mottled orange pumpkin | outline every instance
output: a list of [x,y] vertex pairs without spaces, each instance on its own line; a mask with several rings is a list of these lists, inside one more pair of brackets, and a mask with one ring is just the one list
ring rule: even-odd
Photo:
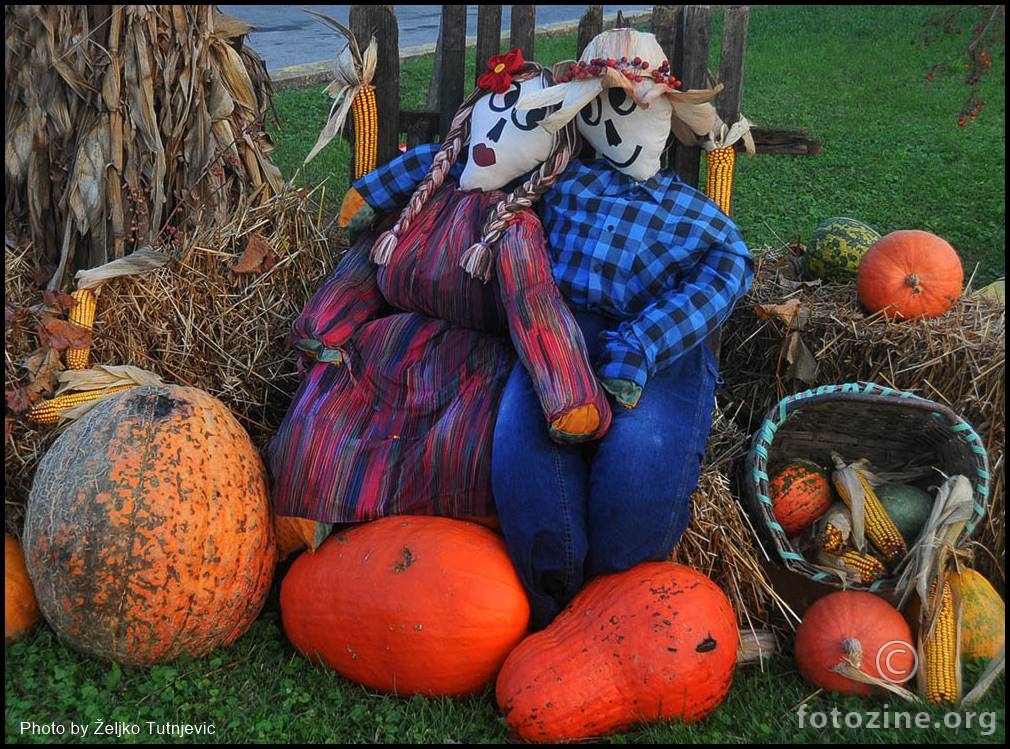
[[23,552],[20,544],[14,536],[5,532],[5,643],[10,644],[34,628],[41,619],[33,588],[27,572]]
[[947,578],[961,602],[961,633],[960,642],[962,658],[966,660],[989,659],[995,658],[998,653],[1005,645],[1005,604],[999,593],[985,576],[973,569],[965,568],[959,573],[951,571],[947,573]]
[[938,317],[948,312],[961,296],[964,277],[961,260],[954,248],[945,240],[930,232],[919,230],[899,230],[886,235],[877,241],[861,259],[857,274],[856,284],[858,299],[868,312],[873,313],[884,310],[885,316],[908,319]]
[[695,723],[709,714],[724,700],[732,684],[740,639],[734,611],[725,593],[705,575],[684,565],[670,562],[645,562],[623,572],[592,579],[548,627],[525,638],[506,659],[496,683],[496,700],[510,728],[524,741],[554,743],[598,737],[655,719],[672,719]]
[[806,611],[795,634],[795,658],[801,674],[812,684],[823,689],[840,693],[867,696],[879,691],[878,687],[855,680],[831,670],[852,654],[856,648],[862,653],[859,669],[870,676],[899,684],[913,675],[916,661],[914,640],[911,628],[899,611],[886,600],[870,592],[846,590],[833,592],[819,599]]
[[294,647],[307,658],[324,663],[347,678],[371,688],[400,695],[457,696],[478,692],[493,680],[506,656],[527,632],[530,605],[500,536],[484,526],[462,520],[428,516],[391,516],[359,525],[329,537],[314,553],[297,556],[281,585],[280,602],[284,630]]
[[223,403],[201,390],[167,385],[135,387],[108,398],[65,429],[39,463],[28,500],[23,538],[27,566],[42,614],[62,640],[83,653],[133,666],[163,663],[181,655],[200,656],[241,636],[259,613],[269,591],[277,555],[264,465],[249,436]]
[[813,461],[802,459],[794,459],[776,469],[769,480],[769,495],[772,501],[773,514],[786,534],[791,535],[805,531],[819,518],[827,512],[833,500],[832,487],[826,471]]

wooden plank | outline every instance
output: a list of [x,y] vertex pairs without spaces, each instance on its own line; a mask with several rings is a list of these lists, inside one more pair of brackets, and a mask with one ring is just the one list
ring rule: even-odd
[[455,113],[464,98],[464,84],[466,37],[466,5],[443,5],[441,23],[442,50],[439,87],[438,107],[441,113],[439,130],[443,136],[448,130]]
[[[709,6],[690,5],[686,6],[682,15],[683,41],[681,48],[683,52],[681,74],[677,76],[683,83],[684,90],[704,88],[707,82],[707,67],[709,50],[711,10]],[[695,186],[699,186],[701,149],[696,147],[687,147],[678,143],[672,161],[672,166],[685,182]]]
[[[684,12],[684,5],[652,5],[652,32],[655,36],[655,40],[659,42],[672,66],[676,57],[678,30],[681,26],[681,16]],[[679,64],[675,70],[681,70]],[[660,61],[653,61],[654,66]]]
[[[373,84],[376,90],[378,118],[377,166],[385,163],[398,155],[400,96],[400,74],[397,20],[392,5],[351,5],[348,24],[362,51],[366,48],[373,34],[377,42],[377,63]],[[355,170],[352,163],[351,174]]]
[[478,5],[477,27],[475,81],[487,69],[487,61],[493,56],[500,54],[501,50],[501,27],[502,5]]
[[510,48],[520,48],[524,60],[534,60],[535,21],[536,5],[513,5],[511,14]]
[[576,58],[581,57],[582,53],[588,45],[590,41],[602,32],[603,28],[603,5],[589,5],[579,22],[578,29]]
[[740,118],[745,55],[749,15],[749,6],[729,6],[724,13],[723,34],[718,80],[724,85],[724,89],[718,96],[715,103],[720,118],[730,126]]
[[[811,137],[808,130],[796,128],[771,128],[751,127],[751,134],[755,143],[756,154],[779,155],[796,155],[815,156],[821,153],[823,142]],[[737,150],[742,151],[744,147],[742,141],[735,144]]]

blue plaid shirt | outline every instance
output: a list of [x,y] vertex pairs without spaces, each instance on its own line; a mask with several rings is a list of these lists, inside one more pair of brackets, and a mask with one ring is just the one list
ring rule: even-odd
[[[440,144],[424,144],[408,150],[403,154],[369,172],[354,182],[353,186],[370,206],[380,213],[386,213],[402,208],[429,170],[440,148]],[[458,181],[464,165],[462,160],[458,160],[449,171],[449,177]]]
[[[644,387],[651,376],[703,341],[727,319],[754,279],[753,260],[735,224],[707,197],[671,172],[661,172],[645,182],[636,181],[599,159],[590,163],[574,160],[539,202],[558,286],[572,309],[596,312],[614,320],[615,328],[602,334],[603,355],[596,363],[600,379],[626,379]],[[424,145],[411,150],[353,183],[367,203],[381,212],[401,207],[427,172],[439,145]],[[463,166],[457,163],[450,175],[457,178]]]
[[614,169],[603,159],[587,163],[575,159],[540,202],[557,284],[573,310],[593,311],[615,319],[615,328],[602,334],[603,354],[596,367],[599,377],[630,380],[643,387],[651,376],[703,341],[729,317],[736,303],[747,291],[754,276],[753,260],[735,224],[706,196],[667,170],[641,183]]

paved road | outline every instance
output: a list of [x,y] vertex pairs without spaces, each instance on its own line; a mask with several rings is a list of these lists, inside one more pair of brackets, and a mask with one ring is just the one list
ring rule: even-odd
[[[350,5],[313,5],[297,6],[275,5],[220,5],[222,11],[247,21],[255,27],[249,37],[249,44],[264,60],[269,70],[325,60],[332,60],[341,46],[341,40],[332,29],[299,8],[307,7],[324,13],[346,24]],[[400,49],[436,43],[441,5],[395,5],[399,28]],[[583,5],[537,5],[538,28],[568,22],[577,23],[587,6]],[[604,15],[611,15],[620,10],[627,14],[650,10],[652,5],[604,5]],[[469,5],[468,10],[468,34],[476,35],[477,5]],[[503,7],[503,31],[509,30],[511,5]]]

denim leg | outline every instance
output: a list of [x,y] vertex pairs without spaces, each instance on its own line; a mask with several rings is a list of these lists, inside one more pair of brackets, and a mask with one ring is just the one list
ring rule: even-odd
[[717,371],[713,352],[704,344],[687,353],[677,364],[653,377],[645,387],[638,405],[630,411],[615,406],[611,428],[600,444],[591,468],[588,528],[590,550],[585,569],[586,577],[625,570],[643,561],[666,559],[690,522],[690,497],[697,485],[706,444],[711,427]]
[[550,439],[539,401],[525,367],[519,361],[513,368],[503,394],[496,422],[492,454],[492,486],[500,524],[510,556],[530,599],[532,627],[536,629],[545,627],[582,586],[587,543],[585,528],[589,470],[580,445],[559,445]]

